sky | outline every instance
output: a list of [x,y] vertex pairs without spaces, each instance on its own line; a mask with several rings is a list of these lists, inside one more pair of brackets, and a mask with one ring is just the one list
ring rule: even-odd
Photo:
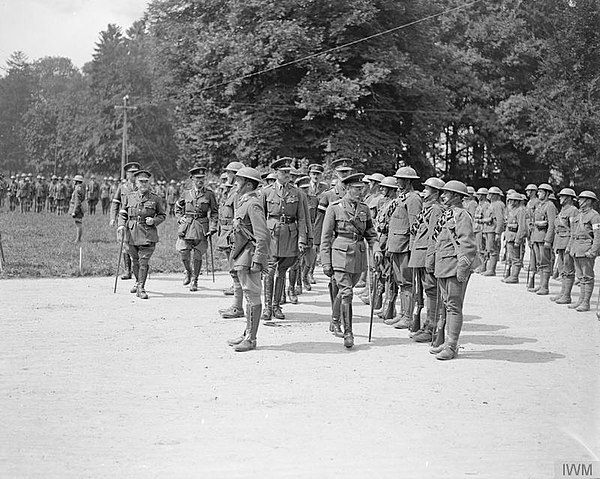
[[117,24],[125,31],[131,24],[142,16],[149,0],[0,0],[0,69],[4,66],[11,53],[21,50],[33,61],[46,56],[61,56],[70,58],[76,66],[81,68],[86,62],[91,61],[95,45],[101,31],[105,30],[109,23]]

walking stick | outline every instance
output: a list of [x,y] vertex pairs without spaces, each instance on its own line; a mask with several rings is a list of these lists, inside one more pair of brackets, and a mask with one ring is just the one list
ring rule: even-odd
[[120,267],[124,242],[125,235],[125,231],[123,230],[121,239],[117,266],[115,280],[114,285],[113,294],[115,294],[117,289],[117,285]]
[[212,235],[210,235],[209,238],[210,253],[211,259],[212,278],[212,282],[215,283],[215,276],[214,259],[213,246],[212,239]]
[[596,308],[596,316],[599,321],[600,319],[600,314],[599,310],[600,300],[600,288],[599,286],[598,298]]
[[[374,315],[374,306],[375,300],[376,288],[371,285],[370,298],[370,320],[369,329],[368,342],[371,342],[372,335],[372,331]],[[377,280],[377,274],[376,271],[373,275],[373,279]],[[367,256],[368,268],[369,266],[369,250]],[[369,270],[370,272],[370,267]]]
[[5,263],[5,259],[3,247],[2,243],[1,232],[0,235],[0,273],[3,272],[4,265]]

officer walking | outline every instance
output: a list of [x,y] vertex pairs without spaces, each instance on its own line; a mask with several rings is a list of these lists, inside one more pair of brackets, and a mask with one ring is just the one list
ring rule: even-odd
[[206,169],[202,167],[195,167],[189,170],[190,177],[193,183],[191,188],[183,190],[181,196],[175,206],[175,212],[178,222],[178,238],[175,246],[180,255],[185,271],[184,286],[190,285],[190,291],[195,292],[198,288],[198,279],[202,266],[202,257],[208,250],[208,238],[217,232],[218,208],[214,193],[204,185]]
[[83,186],[84,178],[80,175],[75,175],[73,179],[74,185],[75,185],[70,200],[69,214],[74,218],[76,229],[76,236],[75,243],[79,243],[82,241],[83,227],[82,222],[84,214],[83,209],[83,202],[85,198],[85,192]]
[[245,352],[256,348],[256,339],[262,311],[261,296],[261,272],[267,268],[270,255],[270,239],[262,203],[257,194],[256,190],[261,181],[260,173],[252,167],[241,167],[236,174],[238,197],[232,227],[230,231],[232,249],[229,256],[230,269],[236,271],[243,293],[246,298],[246,327],[241,336],[227,342],[238,352]]
[[264,280],[265,307],[261,318],[272,326],[271,318],[286,319],[280,307],[284,286],[284,282],[287,269],[293,265],[299,255],[304,252],[307,245],[307,219],[305,213],[307,209],[304,203],[304,197],[296,186],[290,182],[290,175],[292,158],[284,157],[273,162],[270,167],[276,171],[277,179],[273,184],[264,188],[261,195],[268,227],[271,237],[271,256]]
[[145,287],[149,266],[150,259],[155,249],[156,244],[159,240],[157,226],[163,222],[166,217],[163,205],[160,197],[150,191],[150,173],[145,170],[137,169],[132,173],[136,183],[136,189],[120,196],[121,208],[118,215],[118,231],[120,235],[125,234],[132,263],[132,269],[137,283],[130,291],[142,299],[148,299]]
[[[365,175],[358,173],[349,175],[342,180],[347,190],[342,200],[332,203],[327,210],[323,224],[320,253],[324,273],[329,277],[334,277],[339,291],[341,318],[343,329],[344,346],[349,349],[354,345],[352,300],[353,296],[353,289],[367,265],[367,250],[364,239],[371,248],[376,240],[376,234],[368,206],[362,202],[363,188],[362,178]],[[336,325],[336,331],[340,330],[339,321]]]
[[[119,184],[113,196],[111,203],[110,222],[109,221],[110,226],[114,226],[117,221],[123,205],[123,198],[128,195],[134,192],[136,188],[135,174],[140,168],[139,162],[130,162],[124,165],[124,170],[127,177],[123,183]],[[127,280],[132,278],[132,259],[129,253],[129,244],[126,240],[123,245],[123,260],[126,271],[121,277],[122,280]]]

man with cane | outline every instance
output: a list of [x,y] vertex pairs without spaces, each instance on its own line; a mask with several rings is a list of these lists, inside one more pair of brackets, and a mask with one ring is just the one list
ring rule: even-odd
[[[364,241],[372,248],[376,239],[376,234],[368,206],[362,202],[363,188],[362,179],[364,175],[359,172],[345,177],[342,181],[347,191],[342,199],[331,204],[327,209],[323,223],[320,252],[323,271],[328,277],[334,277],[339,290],[338,294],[341,305],[341,322],[343,327],[344,347],[349,348],[354,346],[352,301],[354,287],[359,280],[362,272],[367,268],[367,248]],[[336,297],[332,301],[335,305]]]

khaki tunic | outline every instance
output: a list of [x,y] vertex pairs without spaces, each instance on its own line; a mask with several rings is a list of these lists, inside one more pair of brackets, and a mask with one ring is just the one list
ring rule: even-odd
[[[166,216],[164,210],[162,199],[156,194],[149,192],[143,195],[139,191],[135,191],[125,196],[121,196],[122,206],[119,212],[118,225],[125,226],[126,235],[126,240],[129,244],[137,246],[143,246],[153,244],[159,242],[157,226],[165,220]],[[146,225],[145,219],[149,217],[154,218],[154,225]]]

